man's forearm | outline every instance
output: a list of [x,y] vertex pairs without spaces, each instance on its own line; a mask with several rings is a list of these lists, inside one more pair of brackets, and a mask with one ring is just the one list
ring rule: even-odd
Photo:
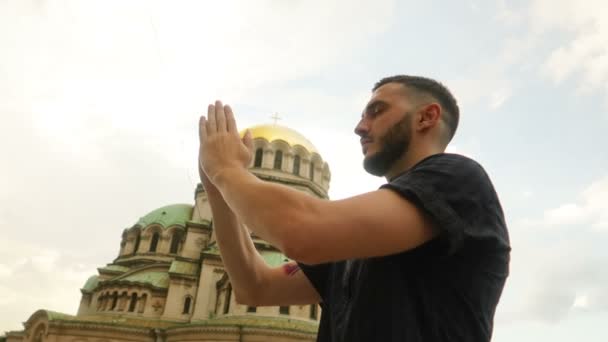
[[[306,234],[304,230],[306,217],[315,216],[315,198],[293,189],[262,181],[246,170],[235,169],[228,171],[216,180],[218,188],[227,204],[252,231],[287,254],[292,247],[298,247],[292,241],[297,241],[301,245]],[[288,256],[293,258],[293,254]]]
[[212,190],[207,192],[213,215],[214,223],[214,229],[222,258],[237,297],[241,301],[245,301],[249,298],[255,297],[257,292],[262,288],[261,284],[263,280],[263,273],[267,267],[265,263],[255,248],[247,230],[241,224],[236,216],[229,208],[219,192]]

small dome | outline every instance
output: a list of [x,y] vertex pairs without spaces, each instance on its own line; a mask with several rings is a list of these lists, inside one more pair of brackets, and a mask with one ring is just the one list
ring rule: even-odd
[[[294,130],[283,126],[271,124],[264,125],[259,125],[248,128],[251,132],[253,138],[263,138],[270,142],[277,140],[281,140],[285,141],[292,146],[300,145],[306,149],[311,153],[319,153],[313,144],[301,134]],[[246,130],[243,130],[241,133],[242,136]]]
[[136,225],[144,227],[154,224],[158,224],[165,228],[175,225],[185,226],[187,221],[190,221],[192,216],[193,206],[189,204],[173,204],[155,210],[140,218]]
[[84,285],[82,289],[85,292],[90,292],[98,286],[99,280],[97,275],[92,275],[94,276],[89,277]]

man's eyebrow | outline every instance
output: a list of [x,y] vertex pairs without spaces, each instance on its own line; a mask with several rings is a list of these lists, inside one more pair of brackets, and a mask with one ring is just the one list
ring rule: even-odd
[[378,105],[385,105],[388,103],[382,100],[373,100],[373,101],[367,104],[364,110],[364,114],[365,113],[369,112],[372,108]]

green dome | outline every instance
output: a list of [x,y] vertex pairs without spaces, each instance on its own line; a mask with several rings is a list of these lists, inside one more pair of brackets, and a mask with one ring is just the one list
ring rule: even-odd
[[90,292],[98,285],[99,281],[98,276],[96,275],[92,275],[94,276],[89,277],[86,282],[82,289],[82,290],[86,292]]
[[136,224],[142,227],[146,227],[152,224],[158,224],[165,228],[175,225],[185,226],[187,221],[191,220],[193,208],[193,206],[189,204],[173,204],[155,210],[140,218]]

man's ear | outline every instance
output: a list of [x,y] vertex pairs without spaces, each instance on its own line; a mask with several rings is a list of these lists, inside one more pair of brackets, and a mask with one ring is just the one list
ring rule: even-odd
[[437,103],[431,103],[424,106],[420,109],[418,118],[419,120],[417,123],[417,128],[423,130],[434,127],[440,121],[442,113],[442,107]]

